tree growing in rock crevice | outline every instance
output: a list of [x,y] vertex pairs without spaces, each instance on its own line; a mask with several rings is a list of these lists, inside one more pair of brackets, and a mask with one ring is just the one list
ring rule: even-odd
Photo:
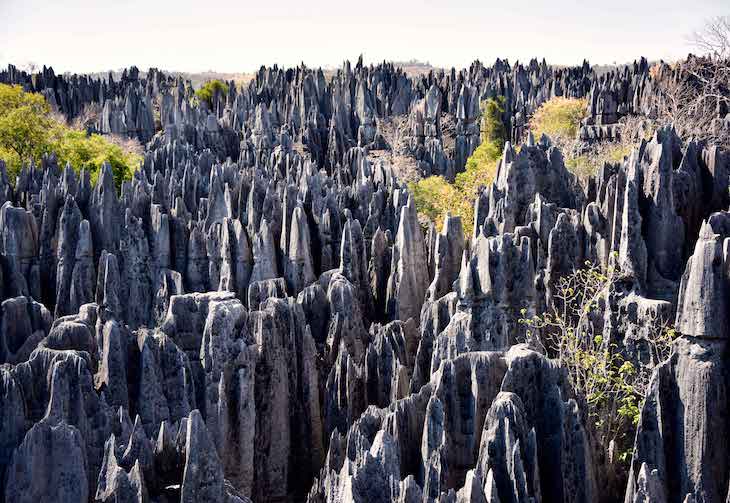
[[586,266],[558,279],[552,303],[547,312],[520,320],[527,328],[527,340],[534,346],[542,348],[549,356],[554,357],[565,371],[573,393],[587,416],[588,424],[612,468],[625,476],[633,447],[633,440],[651,375],[655,366],[669,357],[675,333],[666,320],[652,319],[644,341],[650,354],[648,363],[635,362],[621,345],[611,342],[603,335],[602,312],[607,296],[618,287],[621,274],[611,267],[604,271],[587,261]]

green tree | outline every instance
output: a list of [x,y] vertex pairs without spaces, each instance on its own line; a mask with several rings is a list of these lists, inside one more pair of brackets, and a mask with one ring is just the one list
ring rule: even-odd
[[207,82],[202,85],[202,87],[195,92],[196,96],[201,103],[205,103],[209,109],[212,109],[215,98],[218,96],[228,92],[228,84],[220,80],[216,79]]
[[132,140],[122,140],[115,137],[95,134],[88,135],[84,130],[70,127],[64,121],[54,117],[46,100],[41,94],[26,92],[19,86],[0,84],[0,158],[6,162],[9,178],[13,184],[23,164],[32,160],[39,164],[44,154],[55,152],[61,165],[69,162],[75,170],[79,171],[84,168],[90,171],[92,182],[96,181],[100,167],[105,161],[110,163],[113,169],[116,183],[119,188],[123,180],[130,179],[141,161],[141,147]]
[[[637,363],[626,357],[623,347],[603,338],[602,325],[595,326],[591,318],[600,313],[603,297],[613,288],[620,275],[611,267],[605,271],[587,261],[584,267],[557,280],[551,305],[545,313],[520,319],[526,327],[526,338],[532,345],[545,348],[550,356],[555,357],[565,372],[576,398],[591,420],[589,425],[607,451],[613,446],[618,447],[619,461],[625,464],[629,461],[636,428],[653,369],[670,356],[676,333],[666,320],[657,318],[648,321],[639,335],[648,355],[648,361]],[[522,316],[527,316],[527,309],[522,309]]]
[[475,150],[467,160],[464,171],[456,175],[455,184],[458,190],[473,201],[481,187],[485,186],[492,182],[496,173],[497,165],[502,153],[504,141],[483,141]]
[[420,216],[434,223],[437,229],[441,230],[444,218],[447,212],[455,216],[461,216],[465,232],[469,233],[473,222],[473,204],[459,190],[455,185],[450,183],[440,176],[432,176],[408,185],[414,197],[414,201]]
[[507,138],[507,133],[503,118],[505,111],[505,100],[504,96],[497,96],[499,97],[486,99],[482,104],[482,113],[481,128],[482,142],[488,142],[497,146],[500,150]]
[[585,153],[578,155],[569,152],[565,159],[565,164],[568,169],[582,179],[586,179],[590,176],[595,175],[598,170],[606,163],[615,163],[623,161],[624,157],[629,156],[633,145],[629,142],[607,142],[597,142],[590,146],[589,150]]
[[5,160],[12,174],[16,173],[22,164],[33,159],[39,159],[49,146],[49,135],[54,122],[50,117],[50,108],[44,97],[39,94],[25,92],[21,86],[13,86],[0,84],[0,157]]

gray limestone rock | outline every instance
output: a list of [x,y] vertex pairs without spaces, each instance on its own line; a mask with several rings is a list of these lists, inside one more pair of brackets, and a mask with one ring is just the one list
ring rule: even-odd
[[391,274],[388,282],[387,301],[387,310],[391,318],[405,320],[409,318],[420,319],[420,313],[428,287],[428,283],[426,255],[422,233],[417,218],[414,199],[410,196],[408,204],[401,211],[400,222],[393,249]]
[[115,438],[113,434],[107,441],[105,447],[104,461],[102,466],[102,470],[99,474],[99,479],[95,496],[95,501],[103,502],[146,503],[149,498],[140,466],[137,461],[129,472],[120,466],[114,451]]
[[186,416],[195,406],[195,386],[193,382],[192,370],[185,354],[170,338],[161,333],[143,335],[137,340],[140,347],[138,404],[138,411],[147,435],[156,435],[163,421],[177,421]]
[[682,501],[686,495],[696,500],[721,501],[727,492],[726,415],[723,411],[727,408],[726,329],[723,316],[727,293],[727,274],[723,265],[726,259],[727,213],[717,213],[704,223],[693,255],[689,260],[682,281],[677,310],[676,326],[682,335],[676,342],[672,356],[654,370],[640,420],[625,501],[642,501],[649,497],[658,498],[666,496],[666,501]]
[[289,242],[288,259],[285,270],[285,275],[289,291],[294,295],[298,293],[315,281],[314,265],[311,253],[311,242],[309,228],[304,211],[300,205],[294,209],[292,216]]
[[63,209],[60,216],[59,225],[57,256],[58,263],[56,277],[56,298],[55,317],[76,313],[80,304],[72,303],[71,292],[73,285],[73,274],[77,253],[77,246],[81,243],[79,232],[81,225],[81,214],[72,196],[67,196]]
[[444,219],[442,231],[437,236],[435,251],[435,268],[434,277],[428,289],[428,297],[430,301],[435,301],[452,291],[452,285],[458,277],[461,267],[461,261],[465,246],[461,218],[448,215]]
[[[93,185],[90,171],[61,165],[53,153],[23,167],[12,182],[0,165],[0,501],[246,501],[517,503],[615,501],[622,473],[609,474],[605,449],[593,437],[593,419],[557,362],[526,345],[522,319],[558,307],[557,284],[588,261],[615,273],[616,283],[602,292],[585,325],[635,365],[654,372],[643,407],[624,501],[724,502],[728,492],[727,409],[728,215],[728,180],[728,157],[721,146],[679,137],[672,127],[660,127],[626,159],[605,164],[589,180],[578,180],[548,137],[537,139],[528,131],[529,119],[541,104],[554,97],[587,98],[588,109],[579,129],[577,155],[593,142],[625,141],[622,116],[653,116],[665,103],[656,80],[678,76],[667,64],[650,69],[644,59],[603,73],[587,65],[562,69],[543,62],[474,64],[466,71],[436,71],[415,77],[391,63],[345,65],[331,75],[305,67],[260,69],[247,87],[229,86],[204,103],[184,77],[133,68],[106,77],[57,75],[48,66],[33,75],[11,66],[0,72],[0,81],[42,94],[69,121],[100,111],[87,131],[135,138],[144,143],[143,161],[130,180],[119,181],[110,163],[103,164]],[[452,181],[480,142],[480,100],[503,94],[507,142],[493,182],[477,190],[473,223],[446,216],[441,234],[421,217],[405,182],[435,174]],[[680,336],[667,363],[650,351],[652,326],[673,318]],[[727,110],[718,106],[717,128],[727,123]],[[474,232],[467,242],[461,227],[473,224]]]
[[278,277],[277,254],[273,235],[271,231],[270,224],[264,219],[261,224],[253,239],[253,250],[254,264],[250,279],[250,283],[271,279]]
[[53,317],[46,307],[28,297],[15,297],[4,300],[0,306],[0,361],[13,364],[28,360],[31,353],[50,330]]
[[200,357],[205,375],[205,399],[204,406],[207,427],[218,452],[227,480],[244,495],[250,495],[253,483],[254,467],[254,441],[256,412],[254,394],[256,359],[255,349],[242,337],[248,314],[237,298],[211,304],[205,324]]
[[95,268],[93,260],[93,245],[91,239],[89,222],[86,220],[82,220],[79,227],[78,236],[78,242],[76,246],[75,261],[71,278],[72,282],[70,292],[70,304],[76,308],[72,311],[78,311],[79,307],[94,300],[95,283],[96,277]]
[[64,422],[56,422],[44,419],[31,427],[15,453],[7,470],[5,489],[5,500],[22,503],[43,501],[54,502],[85,501],[89,499],[88,490],[86,454],[82,434],[77,428]]
[[214,445],[210,437],[205,424],[198,410],[192,410],[187,422],[186,444],[186,458],[180,494],[180,503],[215,503],[223,501],[224,495],[224,481],[223,470]]

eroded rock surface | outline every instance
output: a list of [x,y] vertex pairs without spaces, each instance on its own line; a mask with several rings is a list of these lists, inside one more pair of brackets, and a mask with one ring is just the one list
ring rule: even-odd
[[[728,158],[721,149],[679,138],[670,126],[660,129],[619,163],[607,164],[586,184],[570,173],[559,150],[546,138],[521,143],[530,113],[550,96],[589,97],[589,115],[579,133],[587,139],[615,137],[617,117],[652,109],[648,67],[644,61],[599,78],[589,66],[560,70],[535,61],[512,67],[505,62],[413,78],[391,65],[345,65],[331,78],[311,69],[262,68],[247,88],[216,95],[211,105],[194,103],[191,87],[158,71],[127,70],[120,81],[57,76],[48,67],[33,78],[10,67],[0,78],[44,93],[55,108],[72,119],[94,102],[104,109],[96,129],[146,141],[143,166],[117,190],[111,166],[105,165],[92,185],[89,173],[59,167],[54,155],[23,169],[12,186],[0,162],[0,489],[3,501],[196,502],[444,502],[477,503],[726,501],[729,486],[727,328],[730,297]],[[590,320],[593,330],[634,362],[655,367],[639,426],[627,485],[608,477],[589,422],[560,363],[527,336],[520,319],[556,306],[558,283],[588,261],[621,274],[615,289],[605,292]],[[479,142],[479,101],[506,92],[509,136],[495,179],[476,195],[473,236],[465,236],[461,217],[446,215],[442,229],[424,229],[400,170],[377,152],[411,156],[421,173],[454,177]],[[645,360],[645,330],[656,318],[674,319],[679,337],[667,362]],[[397,118],[406,126],[396,148],[388,129]],[[153,103],[159,103],[161,131],[155,131]]]

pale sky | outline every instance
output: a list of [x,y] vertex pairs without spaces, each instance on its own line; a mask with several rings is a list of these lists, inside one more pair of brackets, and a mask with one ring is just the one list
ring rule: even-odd
[[442,67],[464,67],[477,58],[489,65],[498,57],[524,61],[536,56],[554,64],[578,64],[585,58],[595,64],[630,62],[642,55],[650,59],[676,59],[692,51],[685,38],[711,16],[730,15],[729,0],[439,0],[369,0],[357,2],[325,0],[0,0],[0,65],[33,63],[51,65],[58,73],[106,71],[136,64],[142,71],[152,66],[177,71],[249,72],[263,64],[293,66],[303,61],[310,66],[339,66],[344,59],[355,61],[362,52],[366,62],[418,59]]

